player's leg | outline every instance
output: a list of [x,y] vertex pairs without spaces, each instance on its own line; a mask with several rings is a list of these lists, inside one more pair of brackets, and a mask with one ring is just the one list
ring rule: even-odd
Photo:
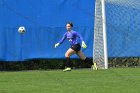
[[83,55],[82,51],[78,51],[76,54],[78,55],[81,60],[85,60],[86,58],[84,54]]
[[70,56],[76,53],[73,49],[69,48],[65,54],[66,60],[66,69],[62,70],[65,71],[70,71],[72,66],[71,59],[70,61]]
[[86,62],[92,66],[93,69],[93,67],[97,70],[98,69],[96,63],[93,64],[92,59],[89,58],[84,56],[85,55],[81,52],[83,51],[79,51],[76,53],[80,58],[80,59],[84,61],[85,62]]
[[86,62],[91,65],[93,64],[92,60],[90,58],[86,57],[85,56],[82,52],[83,51],[78,51],[76,54],[79,56],[82,61]]

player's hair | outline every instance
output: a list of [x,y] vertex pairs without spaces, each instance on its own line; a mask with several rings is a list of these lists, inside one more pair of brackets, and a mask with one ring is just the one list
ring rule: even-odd
[[73,23],[71,22],[67,22],[68,25],[69,23],[71,27],[73,27]]

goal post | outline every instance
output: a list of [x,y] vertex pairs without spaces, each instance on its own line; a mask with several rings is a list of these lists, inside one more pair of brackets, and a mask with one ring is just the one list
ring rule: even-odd
[[93,62],[96,62],[100,70],[101,69],[108,69],[108,58],[107,47],[107,43],[106,28],[106,23],[105,8],[105,0],[96,0],[95,10],[95,14],[94,29],[94,38],[93,53]]

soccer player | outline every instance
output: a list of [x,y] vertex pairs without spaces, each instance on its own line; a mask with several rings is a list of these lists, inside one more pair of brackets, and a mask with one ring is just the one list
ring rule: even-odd
[[77,37],[80,38],[81,42],[82,40],[82,48],[87,48],[87,47],[84,41],[82,36],[77,32],[73,30],[72,31],[73,24],[70,22],[69,21],[66,25],[67,32],[63,35],[62,39],[56,44],[55,43],[55,48],[56,48],[61,44],[62,44],[65,39],[67,38],[69,41],[71,46],[67,51],[65,54],[66,60],[66,68],[62,71],[71,71],[72,64],[70,58],[71,55],[76,54],[80,57],[80,59],[84,61],[85,62],[89,62],[87,63],[93,66],[91,67],[93,67],[97,70],[98,69],[96,65],[96,63],[94,63],[94,66],[92,60],[89,58],[84,56],[84,55],[81,50],[81,46],[79,42],[77,42]]

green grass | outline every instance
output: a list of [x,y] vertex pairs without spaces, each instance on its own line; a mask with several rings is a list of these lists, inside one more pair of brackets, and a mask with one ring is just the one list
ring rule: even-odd
[[36,71],[16,72],[0,72],[0,93],[140,93],[140,68],[111,68],[113,69],[103,70],[93,71],[88,69],[84,70],[74,70],[70,72],[62,72],[61,70],[55,71]]

